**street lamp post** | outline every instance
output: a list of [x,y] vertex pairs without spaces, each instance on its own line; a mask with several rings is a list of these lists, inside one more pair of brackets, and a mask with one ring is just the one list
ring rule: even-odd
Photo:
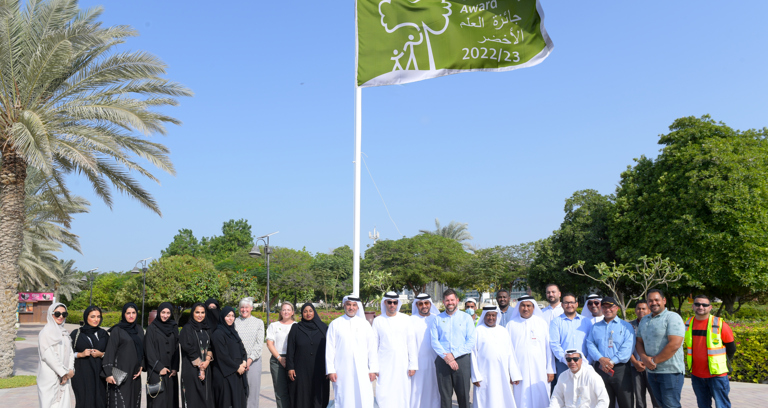
[[[135,265],[131,272],[134,274],[142,273],[143,277],[142,305],[141,316],[141,326],[143,329],[143,322],[145,302],[146,282],[147,262],[154,258],[150,257],[151,258],[146,258],[139,261]],[[143,264],[142,265],[141,271],[138,267],[139,264]]]
[[250,256],[254,258],[259,257],[262,255],[258,247],[258,242],[261,241],[265,243],[264,251],[266,255],[267,275],[266,300],[267,327],[270,323],[270,316],[269,312],[270,304],[270,258],[269,256],[272,251],[271,247],[269,245],[269,237],[280,232],[278,231],[272,233],[256,238],[254,246],[249,253]]
[[93,282],[95,278],[92,273],[98,269],[97,267],[86,272],[86,276],[82,278],[82,281],[86,282],[86,281],[90,282],[90,295],[89,306],[93,306],[92,298],[92,294]]

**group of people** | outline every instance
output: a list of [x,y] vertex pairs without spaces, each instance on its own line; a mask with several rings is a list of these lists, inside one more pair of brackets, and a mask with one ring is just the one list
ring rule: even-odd
[[350,296],[343,299],[344,315],[331,322],[328,328],[325,355],[326,372],[334,388],[335,408],[379,407],[384,408],[451,408],[454,393],[460,408],[468,408],[471,394],[473,408],[511,407],[516,408],[623,408],[646,407],[646,393],[650,394],[654,407],[679,408],[686,366],[692,374],[692,383],[699,407],[710,407],[713,399],[718,408],[729,407],[727,358],[735,353],[735,344],[731,330],[722,319],[712,316],[710,299],[703,295],[694,297],[694,316],[684,323],[680,315],[666,310],[666,300],[662,291],[653,288],[636,306],[637,319],[628,323],[617,316],[619,308],[615,298],[589,295],[583,312],[578,314],[578,298],[569,292],[562,296],[559,287],[553,284],[546,287],[548,305],[543,311],[532,296],[522,296],[513,308],[508,291],[497,291],[497,305],[485,305],[479,318],[474,311],[478,303],[471,298],[465,303],[468,313],[458,312],[459,299],[455,291],[450,288],[443,293],[444,312],[439,313],[428,294],[415,296],[411,317],[400,312],[401,301],[395,292],[385,293],[381,305],[381,314],[370,324],[366,321],[360,299]]
[[[335,408],[449,408],[455,393],[460,408],[468,408],[471,392],[473,408],[645,407],[647,391],[656,407],[679,408],[685,368],[692,372],[692,385],[700,407],[730,407],[727,358],[736,352],[732,331],[723,320],[711,315],[711,303],[705,295],[694,298],[695,316],[684,323],[679,315],[667,310],[663,292],[654,288],[636,306],[637,319],[629,323],[619,318],[616,300],[590,295],[583,313],[577,313],[578,298],[569,292],[562,296],[558,285],[546,286],[548,306],[542,310],[532,296],[522,296],[513,308],[508,291],[497,291],[497,305],[482,306],[482,315],[458,312],[459,297],[451,288],[442,293],[445,311],[440,313],[427,293],[414,297],[411,316],[400,312],[402,301],[395,292],[386,292],[381,302],[381,315],[368,323],[361,300],[353,296],[343,297],[344,314],[326,326],[311,303],[301,306],[301,319],[296,323],[294,305],[287,301],[281,305],[280,320],[267,327],[266,340],[278,408],[327,408],[333,383]],[[261,381],[261,359],[264,323],[251,315],[253,303],[248,297],[239,303],[239,313],[213,299],[193,305],[189,322],[179,332],[170,303],[162,303],[146,332],[135,323],[139,311],[134,303],[124,305],[120,322],[108,330],[101,329],[101,310],[93,305],[84,311],[83,326],[69,334],[64,326],[68,308],[59,302],[52,305],[39,338],[40,366],[37,379],[41,407],[69,408],[70,386],[74,391],[77,407],[136,408],[142,403],[142,371],[146,372],[147,407],[224,408],[258,408]]]
[[[69,313],[65,304],[55,303],[49,308],[46,325],[39,334],[39,350],[40,361],[37,381],[40,406],[48,408],[67,408],[71,407],[70,390],[74,392],[76,408],[139,408],[142,397],[142,372],[146,372],[146,406],[153,408],[231,408],[258,408],[261,383],[261,356],[265,332],[263,321],[252,316],[253,302],[247,297],[240,302],[238,314],[233,307],[220,308],[219,302],[214,299],[192,305],[189,322],[180,330],[173,317],[173,305],[164,302],[158,306],[156,317],[145,331],[137,324],[138,308],[133,302],[124,305],[120,322],[107,330],[101,328],[102,310],[92,305],[83,312],[83,326],[69,333],[63,325]],[[293,304],[284,303],[280,319],[267,329],[267,344],[272,356],[271,367],[277,395],[282,407],[326,407],[329,399],[329,381],[317,385],[312,381],[313,375],[319,373],[324,377],[324,360],[326,325],[322,323],[311,304],[303,305],[301,322],[294,322]]]

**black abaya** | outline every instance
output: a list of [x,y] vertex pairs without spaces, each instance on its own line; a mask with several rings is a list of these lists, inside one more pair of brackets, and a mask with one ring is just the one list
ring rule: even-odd
[[[142,380],[141,382],[141,376],[133,380],[133,376],[141,370],[142,364],[136,350],[133,339],[129,333],[119,327],[115,326],[111,330],[104,357],[103,356],[102,367],[106,377],[113,376],[112,369],[114,366],[128,374],[125,380],[119,387],[109,383],[107,393],[108,407],[113,408],[134,408],[140,406]],[[143,330],[138,330],[138,336],[143,339]]]
[[154,397],[147,395],[147,408],[175,408],[179,407],[178,388],[178,377],[170,377],[170,372],[162,377],[158,374],[165,368],[179,372],[179,344],[176,335],[167,335],[160,330],[155,324],[148,326],[145,338],[145,352],[146,358],[145,367],[147,371],[147,384],[157,384],[161,379],[164,383],[165,390]]
[[[98,358],[90,356],[86,356],[81,358],[76,357],[74,366],[76,375],[71,380],[73,389],[75,396],[76,408],[105,408],[107,403],[106,387],[106,383],[104,379],[100,377],[102,366],[102,358]],[[109,336],[106,330],[99,328],[91,329],[92,333],[85,334],[86,326],[73,331],[70,334],[74,346],[75,352],[80,353],[88,349],[95,349],[105,353],[109,339]]]
[[[211,384],[212,380],[211,376],[212,368],[208,367],[205,372],[206,377],[202,382],[199,378],[199,367],[195,364],[204,362],[211,345],[208,326],[204,322],[200,323],[191,318],[189,322],[183,327],[179,335],[179,340],[181,351],[181,370],[182,406],[186,408],[214,408],[214,398]],[[201,302],[192,307],[193,314],[198,305],[202,306]]]
[[[326,325],[322,322],[315,310],[315,318],[312,322],[304,320],[292,326],[287,338],[286,370],[295,370],[295,380],[288,383],[291,408],[326,408],[329,402],[330,392],[330,382],[326,377],[325,368]],[[310,305],[303,305],[302,310],[306,307],[314,307]]]
[[237,372],[242,363],[247,362],[247,355],[242,342],[234,328],[234,322],[229,326],[224,319],[227,314],[232,313],[236,315],[233,308],[225,307],[221,312],[221,316],[218,327],[213,334],[213,340],[215,352],[213,364],[214,376],[214,391],[217,407],[246,408],[247,404],[248,388],[246,373],[241,374]]

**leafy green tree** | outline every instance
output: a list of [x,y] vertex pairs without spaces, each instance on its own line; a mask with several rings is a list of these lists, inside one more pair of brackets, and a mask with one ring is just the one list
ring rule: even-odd
[[564,208],[565,216],[560,228],[549,237],[535,245],[535,257],[528,274],[528,282],[533,291],[543,295],[547,284],[553,282],[558,283],[561,287],[577,294],[586,292],[594,285],[588,280],[579,278],[566,272],[564,268],[584,260],[586,273],[597,278],[598,273],[594,265],[602,263],[609,264],[617,260],[616,255],[612,249],[609,238],[609,224],[614,206],[612,197],[603,195],[594,190],[582,190],[576,192],[567,200]]
[[705,114],[702,118],[686,117],[675,120],[670,127],[670,133],[661,136],[659,142],[664,148],[655,160],[644,157],[636,159],[636,165],[623,172],[616,196],[616,210],[611,237],[619,255],[625,258],[636,258],[643,254],[660,253],[682,266],[693,280],[693,284],[702,286],[709,295],[722,299],[727,311],[733,314],[735,303],[747,301],[756,294],[768,290],[768,259],[765,255],[768,240],[768,129],[740,131],[731,128]]
[[216,262],[224,259],[236,252],[247,249],[250,250],[253,246],[254,242],[250,226],[247,220],[243,219],[236,220],[232,219],[223,223],[222,228],[222,235],[202,238],[200,243],[201,249],[201,255],[209,258]]
[[317,288],[317,292],[324,300],[326,306],[340,299],[339,294],[344,295],[351,292],[351,283],[353,256],[353,250],[347,245],[334,249],[330,254],[320,253],[316,254],[313,260],[311,268]]
[[400,290],[405,287],[411,290],[417,295],[425,291],[428,283],[435,282],[446,283],[452,286],[460,287],[466,278],[463,268],[469,257],[460,243],[452,239],[432,234],[422,234],[409,238],[402,238],[398,240],[382,240],[367,250],[362,269],[369,270],[379,270],[391,273],[393,289]]
[[0,142],[2,157],[0,172],[0,289],[0,377],[11,376],[13,368],[17,290],[20,283],[18,261],[22,251],[25,216],[25,183],[29,168],[34,168],[51,177],[53,184],[65,191],[64,177],[68,174],[83,174],[107,205],[112,205],[111,185],[160,215],[160,210],[154,199],[132,176],[137,173],[157,182],[155,177],[135,159],[140,158],[171,174],[174,170],[165,146],[134,134],[165,133],[166,123],[179,124],[178,120],[155,109],[177,104],[176,97],[192,95],[187,88],[162,78],[166,67],[158,58],[144,52],[116,52],[115,47],[138,33],[127,26],[104,27],[98,20],[103,10],[99,7],[81,11],[76,0],[24,1],[0,0]]
[[[123,304],[116,296],[130,278],[135,276],[128,272],[124,273],[116,272],[108,272],[106,273],[99,273],[95,275],[95,279],[93,283],[93,304],[98,306],[104,310],[111,311],[121,310]],[[85,284],[82,291],[76,294],[68,305],[72,310],[82,310],[88,307],[90,298],[90,286],[86,289]]]
[[228,278],[229,284],[222,296],[222,302],[233,305],[238,304],[241,299],[248,297],[252,297],[254,302],[261,302],[263,299],[264,288],[259,284],[257,276],[250,271],[242,270],[231,273]]
[[201,246],[198,240],[190,229],[180,229],[173,239],[173,240],[165,250],[161,250],[162,257],[171,256],[186,255],[197,256],[201,250]]

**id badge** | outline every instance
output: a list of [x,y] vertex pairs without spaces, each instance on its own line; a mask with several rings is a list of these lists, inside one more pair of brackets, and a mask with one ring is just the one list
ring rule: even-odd
[[614,346],[613,340],[611,337],[608,342],[608,346],[609,348],[613,348]]

